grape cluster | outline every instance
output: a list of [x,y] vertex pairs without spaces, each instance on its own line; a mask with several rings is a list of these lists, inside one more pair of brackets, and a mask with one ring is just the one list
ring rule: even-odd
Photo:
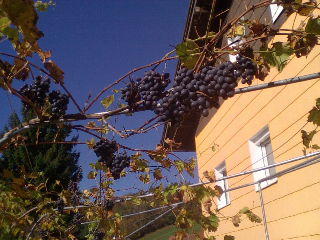
[[73,221],[72,219],[73,224],[78,225],[81,223],[82,219],[84,216],[84,214],[79,211],[75,213],[73,217]]
[[166,88],[170,82],[168,73],[162,74],[158,73],[151,70],[149,72],[145,72],[143,78],[136,77],[135,81],[131,81],[127,84],[125,88],[121,90],[121,98],[131,106],[140,100],[144,100],[143,105],[146,109],[156,109],[158,100],[161,99]]
[[208,109],[212,107],[219,108],[219,97],[226,99],[234,96],[235,92],[235,89],[238,85],[237,81],[238,77],[242,76],[242,83],[251,84],[257,65],[245,57],[239,56],[235,65],[229,61],[221,64],[214,68],[210,66],[205,66],[201,68],[200,72],[196,73],[191,69],[183,68],[178,71],[173,83],[173,89],[165,96],[160,101],[160,108],[155,109],[155,113],[159,115],[159,121],[165,121],[169,120],[174,126],[178,126],[181,122],[184,115],[191,111],[201,113],[205,118],[209,113]]
[[235,73],[237,77],[242,77],[241,83],[251,85],[254,77],[254,75],[257,69],[257,64],[248,59],[244,57],[239,55],[236,59],[236,69]]
[[68,188],[66,188],[70,191],[71,195],[71,202],[73,206],[75,206],[79,205],[80,197],[80,192],[78,188],[78,184],[77,182],[73,182],[71,179],[68,184]]
[[[121,90],[121,99],[122,99],[129,104],[128,105],[132,107],[134,104],[140,100],[141,100],[141,97],[139,93],[139,88],[137,83],[138,82],[130,81],[126,86],[125,88]],[[136,81],[142,80],[141,79],[141,78],[136,78]]]
[[94,152],[96,153],[99,162],[103,162],[109,169],[112,175],[112,177],[116,180],[120,178],[120,175],[123,169],[130,166],[130,159],[124,150],[121,154],[115,155],[115,153],[118,149],[118,147],[115,141],[101,140],[100,140],[93,146]]
[[63,199],[58,199],[56,202],[56,208],[57,208],[59,213],[62,214],[63,212],[64,207],[64,203]]
[[101,232],[98,230],[96,230],[93,235],[94,235],[94,240],[102,240],[105,235],[105,233]]
[[122,170],[130,166],[130,156],[129,158],[124,150],[122,153],[115,156],[114,157],[112,162],[106,165],[109,167],[110,171],[111,172],[114,179],[116,180],[120,178],[120,173],[121,175]]
[[[31,101],[39,106],[43,106],[46,98],[47,93],[49,92],[50,84],[50,79],[46,79],[42,81],[42,77],[41,76],[37,76],[33,81],[33,82],[29,87],[28,84],[24,84],[20,89],[20,93]],[[25,102],[23,101],[24,106],[27,108],[30,106]]]
[[69,102],[69,98],[66,94],[62,93],[58,90],[53,90],[49,95],[49,101],[51,104],[51,118],[54,119],[59,119],[59,117],[64,116],[67,109],[67,106]]
[[163,76],[160,74],[151,70],[152,71],[146,72],[144,73],[144,77],[139,81],[138,79],[139,92],[140,90],[141,97],[144,101],[143,105],[148,109],[156,109],[158,100],[162,98],[163,97],[163,93],[170,82],[168,73],[165,73]]
[[48,238],[48,231],[44,230],[41,229],[39,232],[39,234],[41,238],[41,240],[47,240]]
[[114,154],[118,149],[118,147],[115,141],[111,141],[105,140],[100,139],[100,140],[96,142],[96,143],[93,147],[93,149],[95,153],[98,158],[98,161],[101,162],[106,163],[104,164],[108,165],[108,163],[112,162]]
[[103,204],[103,205],[105,209],[105,210],[110,211],[112,210],[114,205],[114,201],[110,199],[105,199],[104,203]]

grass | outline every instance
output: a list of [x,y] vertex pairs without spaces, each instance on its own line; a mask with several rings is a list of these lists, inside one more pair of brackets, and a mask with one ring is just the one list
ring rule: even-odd
[[[152,233],[147,235],[142,238],[139,239],[142,240],[168,240],[170,237],[175,235],[175,231],[177,230],[175,226],[173,225],[171,225],[158,230]],[[193,231],[198,232],[200,232],[200,227],[201,226],[197,225],[193,228]]]

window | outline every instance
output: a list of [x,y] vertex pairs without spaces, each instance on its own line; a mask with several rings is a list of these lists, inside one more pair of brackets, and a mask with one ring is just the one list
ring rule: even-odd
[[[249,145],[251,157],[252,165],[252,169],[256,169],[274,164],[274,160],[273,156],[269,130],[267,125],[249,140]],[[254,177],[254,181],[257,181],[273,174],[275,174],[275,168],[273,167],[268,169],[258,171],[253,173]],[[276,182],[278,178],[274,178],[261,182],[261,188],[264,188]],[[255,185],[256,191],[258,191],[258,184]]]
[[[230,47],[234,47],[238,45],[244,41],[242,39],[241,41],[241,36],[236,36],[233,38],[228,38],[227,41],[228,45],[230,45]],[[232,62],[236,62],[236,59],[237,55],[235,55],[229,54],[229,60]]]
[[[217,201],[217,208],[220,209],[230,204],[229,192],[223,192],[219,199]],[[225,161],[222,162],[222,163],[218,165],[215,169],[215,175],[216,179],[219,179],[226,176],[226,168]],[[224,191],[228,189],[228,185],[227,180],[216,181],[216,185],[220,186],[222,189]]]
[[[233,37],[228,37],[227,40],[227,44],[230,45],[231,49],[233,47],[235,47],[243,42],[242,38],[245,34],[245,28],[242,24],[238,23],[236,26],[237,30],[238,28],[237,34],[235,30],[235,32],[233,32]],[[236,62],[236,59],[237,55],[235,55],[229,54],[229,60],[232,62]],[[244,17],[241,17],[241,20],[244,21]]]
[[[275,22],[278,18],[283,10],[283,7],[281,6],[276,5],[278,4],[270,4],[270,7],[271,15],[273,23],[275,23]],[[271,1],[274,2],[275,2],[275,0]]]

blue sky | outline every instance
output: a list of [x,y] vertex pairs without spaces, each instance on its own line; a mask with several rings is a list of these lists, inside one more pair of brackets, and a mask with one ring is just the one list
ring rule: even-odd
[[[65,73],[65,85],[75,98],[82,108],[90,92],[94,98],[103,88],[133,69],[161,59],[164,55],[174,49],[173,46],[181,42],[184,27],[189,3],[187,0],[169,0],[157,1],[153,0],[89,1],[82,0],[78,1],[57,1],[56,6],[49,8],[46,13],[39,13],[38,28],[44,33],[44,37],[38,41],[43,50],[52,50],[52,59]],[[161,139],[162,127],[147,134],[141,134],[120,142],[133,148],[154,149]],[[116,124],[116,128],[136,128],[143,124],[145,120],[155,115],[151,112],[139,113],[132,117],[118,117]],[[0,126],[2,130],[11,111],[8,100],[4,91],[0,89],[2,110],[0,121]],[[84,179],[81,187],[88,187],[96,182],[85,181],[88,170],[88,162],[94,162],[96,158],[93,152],[84,165]],[[102,95],[99,100],[87,113],[91,113],[105,111],[99,101],[113,93],[110,91]],[[117,188],[127,188],[132,186],[133,176],[129,176],[117,182]],[[176,60],[167,61],[166,72],[170,73],[172,79],[176,65]],[[78,146],[77,148],[81,153],[81,164],[89,152],[86,146]],[[4,52],[13,53],[12,48],[8,42],[3,42],[0,50]],[[19,113],[20,103],[14,97],[9,96],[14,108]],[[78,132],[81,142],[92,137]],[[30,60],[40,66],[39,58],[35,56]],[[76,108],[71,104],[67,113],[76,112]],[[16,82],[12,85],[17,89],[21,87],[21,82]],[[194,153],[180,154],[184,158],[195,155]],[[120,83],[112,89],[124,88],[124,83]],[[144,70],[133,74],[135,76],[142,76]],[[165,65],[161,65],[157,71],[162,72]],[[35,75],[40,73],[34,70]],[[108,137],[113,138],[110,132]],[[168,178],[173,181],[172,177]]]

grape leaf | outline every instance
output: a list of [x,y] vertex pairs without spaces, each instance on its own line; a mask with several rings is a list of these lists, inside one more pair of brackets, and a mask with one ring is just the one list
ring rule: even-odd
[[44,63],[44,67],[49,71],[55,83],[59,83],[62,84],[64,76],[63,77],[64,72],[51,60],[50,60],[46,63]]
[[240,222],[241,222],[239,215],[238,214],[232,217],[232,222],[234,226],[238,227]]
[[309,34],[316,35],[320,35],[320,19],[319,17],[317,18],[309,18],[308,22],[305,28],[305,32]]
[[37,25],[38,16],[34,8],[32,0],[3,0],[0,7],[7,13],[9,19],[11,20],[12,24],[16,26],[22,34],[26,41],[32,44],[36,42],[36,40],[43,36],[43,33],[37,28],[36,23]]
[[107,97],[102,100],[101,103],[105,108],[106,109],[111,105],[114,99],[114,95],[111,95]]
[[225,235],[224,238],[224,240],[233,240],[236,238],[233,236],[229,235]]
[[175,160],[174,163],[174,165],[179,173],[181,173],[182,172],[184,168],[184,164],[180,161],[179,160]]
[[239,211],[239,213],[244,214],[248,212],[249,211],[250,211],[248,207],[245,207]]
[[311,147],[310,146],[310,142],[311,142],[313,138],[316,133],[316,131],[315,130],[310,132],[310,133],[305,132],[307,131],[302,130],[301,133],[302,133],[303,145],[307,148]]
[[161,180],[162,178],[162,174],[160,170],[159,169],[155,169],[154,173],[153,174],[154,178],[157,180]]
[[295,52],[294,51],[290,46],[289,44],[281,42],[277,42],[273,44],[272,43],[272,47],[268,49],[265,45],[261,46],[260,50],[264,52],[259,53],[264,60],[266,62],[272,66],[277,67],[278,71],[281,72],[289,59],[290,55],[291,55]]
[[310,112],[309,110],[308,122],[313,122],[315,125],[320,126],[320,110],[315,107],[313,107],[313,108]]
[[320,111],[320,98],[317,98],[316,101],[316,106]]
[[199,46],[192,40],[187,38],[184,43],[178,44],[176,46],[176,53],[181,61],[183,66],[188,67],[186,68],[190,69],[194,68],[199,56],[198,53],[200,53]]
[[90,171],[87,176],[88,179],[95,179],[96,175],[97,175],[97,172],[95,171]]
[[87,140],[86,143],[89,149],[92,149],[95,143],[94,142],[94,138],[92,138],[91,141]]
[[208,180],[211,182],[215,182],[216,178],[215,180],[215,175],[213,170],[209,171],[207,171],[203,172],[203,176]]
[[34,3],[34,7],[38,10],[36,11],[42,12],[46,12],[49,5],[49,3],[46,3],[41,1],[37,1]]

